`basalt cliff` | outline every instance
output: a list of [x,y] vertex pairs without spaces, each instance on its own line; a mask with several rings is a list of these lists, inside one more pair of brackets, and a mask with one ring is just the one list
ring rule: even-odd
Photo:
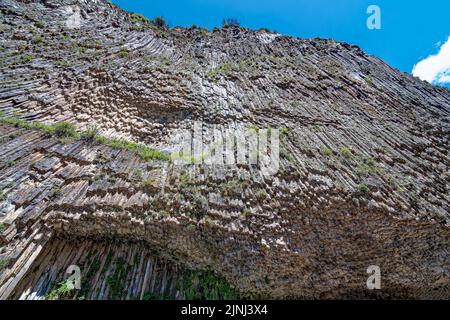
[[[243,298],[296,299],[359,298],[450,298],[450,195],[449,150],[450,90],[431,85],[393,68],[353,45],[332,40],[292,38],[266,30],[251,30],[235,26],[214,29],[167,27],[163,23],[124,11],[106,1],[58,0],[0,0],[0,299],[216,299]],[[279,131],[279,168],[272,176],[264,175],[255,164],[212,165],[202,161],[180,165],[167,156],[175,149],[179,135],[191,131],[198,122],[205,142],[232,129]],[[81,288],[70,290],[66,284],[68,266],[79,266]],[[377,266],[381,273],[381,290],[368,290],[369,266]]]

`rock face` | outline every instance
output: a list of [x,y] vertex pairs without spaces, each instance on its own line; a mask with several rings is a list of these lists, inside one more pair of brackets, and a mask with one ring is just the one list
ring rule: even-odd
[[[376,298],[450,298],[449,136],[450,90],[433,86],[394,69],[355,46],[331,40],[290,38],[264,30],[254,31],[233,26],[209,32],[199,28],[162,28],[138,15],[127,13],[104,1],[43,0],[39,1],[0,0],[0,110],[4,116],[48,124],[67,121],[81,131],[95,125],[103,137],[120,137],[142,143],[161,152],[172,151],[181,132],[192,131],[195,123],[201,121],[204,140],[237,128],[280,128],[280,169],[272,176],[265,176],[254,165],[214,166],[203,163],[181,165],[162,159],[144,159],[129,148],[117,148],[87,139],[64,140],[41,131],[3,121],[0,127],[0,298],[32,299],[53,298],[127,299],[138,298]],[[69,275],[65,274],[68,265],[80,266],[82,289],[68,293],[56,286]],[[367,268],[373,264],[381,269],[381,290],[367,290]]]

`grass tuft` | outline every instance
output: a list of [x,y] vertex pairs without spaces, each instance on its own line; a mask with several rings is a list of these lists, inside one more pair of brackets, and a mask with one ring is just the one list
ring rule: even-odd
[[340,150],[340,154],[347,158],[350,158],[352,155],[352,153],[348,147],[341,147]]
[[96,142],[110,147],[129,150],[139,155],[142,159],[147,160],[154,159],[166,161],[170,160],[170,155],[146,146],[143,144],[120,138],[119,140],[115,138],[111,139],[97,134],[97,130],[96,127],[90,127],[84,132],[78,133],[72,123],[64,122],[60,122],[52,125],[48,125],[38,122],[29,122],[13,116],[6,117],[0,113],[0,122],[12,125],[26,129],[34,129],[42,131],[48,136],[55,136],[61,139],[61,141],[66,143],[72,141],[69,139],[78,139],[82,138],[87,140],[96,141]]

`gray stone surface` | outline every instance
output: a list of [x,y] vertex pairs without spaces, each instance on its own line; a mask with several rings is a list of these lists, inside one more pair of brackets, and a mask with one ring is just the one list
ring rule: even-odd
[[[62,121],[71,122],[81,131],[95,124],[103,135],[128,138],[161,150],[171,150],[179,130],[191,129],[194,121],[202,121],[205,131],[221,125],[223,129],[240,127],[287,128],[281,139],[281,170],[270,179],[248,166],[231,167],[219,173],[206,165],[177,166],[160,160],[144,161],[134,153],[80,140],[63,143],[38,131],[0,124],[0,224],[0,261],[0,298],[43,298],[72,255],[83,245],[92,252],[111,243],[115,253],[124,257],[140,246],[150,248],[152,257],[161,257],[182,269],[210,269],[226,279],[245,297],[292,298],[450,298],[449,227],[449,134],[450,90],[433,86],[392,68],[379,59],[366,54],[356,46],[332,40],[291,38],[263,30],[224,28],[210,32],[197,28],[161,28],[105,2],[0,0],[0,112],[50,124]],[[382,291],[366,290],[367,266],[379,265],[382,272]],[[81,29],[66,29],[66,5],[78,5],[81,9]],[[90,298],[107,299],[106,291],[96,294],[97,287],[109,285],[100,275],[87,292]],[[129,285],[120,298],[140,297],[146,286]],[[146,268],[136,268],[131,281],[144,282]],[[51,275],[43,264],[47,257],[58,257]],[[173,291],[169,292],[172,298],[184,298]],[[170,266],[174,278],[183,278]]]

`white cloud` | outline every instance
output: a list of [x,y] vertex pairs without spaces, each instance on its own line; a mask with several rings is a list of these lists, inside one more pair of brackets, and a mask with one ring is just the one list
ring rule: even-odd
[[439,79],[440,83],[450,83],[450,74],[446,74],[448,75],[442,75]]
[[414,67],[412,71],[413,75],[434,84],[443,84],[450,83],[450,36],[445,43],[440,47],[439,52],[435,55],[431,55],[425,59],[418,62]]

